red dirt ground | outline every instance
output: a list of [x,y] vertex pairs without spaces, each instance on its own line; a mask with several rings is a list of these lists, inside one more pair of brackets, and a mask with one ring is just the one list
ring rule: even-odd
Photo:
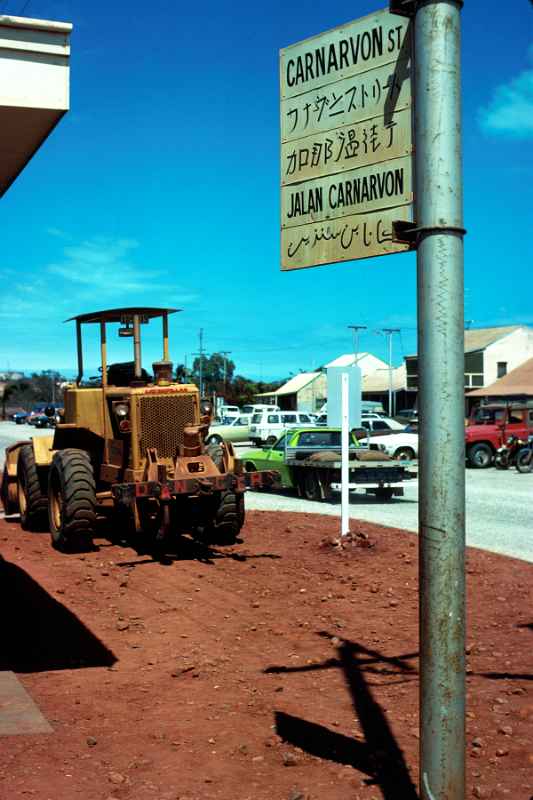
[[[415,800],[418,777],[417,537],[409,533],[360,523],[358,530],[369,535],[375,546],[340,550],[323,543],[338,534],[338,520],[320,515],[250,512],[239,545],[207,551],[186,543],[180,557],[165,564],[99,538],[99,550],[81,555],[63,555],[51,550],[48,535],[24,533],[17,524],[0,520],[1,578],[4,631],[0,670],[13,670],[53,727],[54,734],[3,736],[0,747],[0,798],[44,800],[288,800]],[[468,797],[530,800],[533,792],[532,565],[477,550],[468,551]]]

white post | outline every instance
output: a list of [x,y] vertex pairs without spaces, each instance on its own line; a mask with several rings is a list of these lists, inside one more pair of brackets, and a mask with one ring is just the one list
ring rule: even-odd
[[349,490],[348,486],[349,482],[349,374],[343,373],[341,377],[341,411],[342,415],[341,438],[341,537],[349,534]]

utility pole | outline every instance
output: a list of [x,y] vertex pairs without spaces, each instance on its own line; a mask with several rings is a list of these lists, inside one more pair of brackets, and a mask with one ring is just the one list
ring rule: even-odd
[[199,352],[195,354],[199,356],[199,385],[200,399],[202,398],[204,393],[203,390],[203,357],[205,351],[203,347],[203,331],[202,327],[199,331]]
[[385,328],[381,331],[389,337],[389,409],[388,407],[389,414],[392,418],[394,410],[393,407],[393,380],[392,373],[393,375],[392,360],[392,337],[394,333],[400,333],[400,328]]
[[366,330],[368,326],[362,325],[348,325],[347,327],[352,330],[353,337],[354,343],[354,365],[356,364],[358,356],[359,346],[359,330]]
[[226,393],[227,373],[227,356],[232,352],[230,351],[220,351],[224,359],[223,375],[224,389],[224,394]]

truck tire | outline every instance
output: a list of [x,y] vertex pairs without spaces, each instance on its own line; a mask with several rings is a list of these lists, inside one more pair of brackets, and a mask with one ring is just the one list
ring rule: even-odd
[[404,446],[397,449],[394,454],[394,458],[401,460],[413,460],[415,457],[414,450],[410,447]]
[[394,490],[390,487],[381,487],[375,490],[375,497],[386,500],[391,500],[394,495]]
[[244,501],[244,493],[237,494],[231,491],[224,491],[220,493],[220,499],[215,513],[210,523],[203,530],[203,537],[210,543],[228,545],[234,544],[241,529],[244,523],[245,516]]
[[17,465],[17,475],[18,501],[21,525],[24,530],[33,531],[41,531],[46,529],[46,522],[48,501],[45,493],[43,492],[35,460],[33,449],[32,445],[25,445],[20,448]]
[[491,446],[485,443],[481,442],[472,445],[468,451],[468,460],[471,467],[480,469],[489,467],[493,459],[493,452]]
[[318,477],[313,469],[308,468],[303,470],[302,481],[303,494],[306,499],[312,501],[320,501],[322,498],[321,487],[320,482]]
[[50,468],[48,497],[49,521],[53,544],[57,549],[68,551],[90,549],[96,524],[96,495],[94,475],[89,456],[86,451],[72,448],[68,448],[55,454]]

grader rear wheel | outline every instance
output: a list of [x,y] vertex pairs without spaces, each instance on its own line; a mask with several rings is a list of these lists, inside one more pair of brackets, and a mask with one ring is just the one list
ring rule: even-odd
[[53,459],[49,477],[49,521],[53,544],[56,548],[69,551],[90,548],[96,524],[96,490],[92,466],[88,454],[82,450],[69,448],[56,453]]

